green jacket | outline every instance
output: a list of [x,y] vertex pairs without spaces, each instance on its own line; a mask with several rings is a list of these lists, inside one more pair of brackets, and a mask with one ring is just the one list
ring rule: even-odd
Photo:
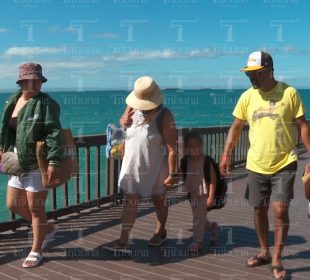
[[0,126],[0,149],[2,152],[13,151],[16,145],[19,161],[22,169],[26,172],[38,168],[38,165],[36,157],[36,142],[40,140],[45,140],[47,144],[47,157],[50,165],[58,165],[63,156],[63,150],[62,145],[63,141],[62,136],[62,129],[59,118],[60,114],[60,108],[57,102],[47,94],[41,92],[30,99],[18,114],[16,132],[9,127],[9,121],[19,97],[23,94],[20,89],[16,94],[9,97],[5,105]]

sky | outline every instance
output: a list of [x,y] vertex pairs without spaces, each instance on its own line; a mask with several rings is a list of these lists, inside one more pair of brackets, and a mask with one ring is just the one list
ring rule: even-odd
[[80,91],[91,89],[123,89],[130,90],[138,77],[146,75],[153,77],[161,87],[194,88],[220,88],[224,89],[245,88],[249,86],[249,82],[240,69],[246,65],[248,55],[255,50],[265,50],[273,56],[276,79],[285,81],[298,88],[309,88],[310,66],[310,18],[309,13],[310,1],[303,0],[79,0],[1,0],[0,5],[0,90],[15,89],[19,65],[26,62],[36,62],[42,64],[44,75],[49,79],[44,87],[52,89],[69,89]]

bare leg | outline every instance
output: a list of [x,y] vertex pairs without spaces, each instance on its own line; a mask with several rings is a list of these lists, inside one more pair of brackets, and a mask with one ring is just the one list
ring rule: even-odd
[[157,234],[161,236],[165,233],[165,227],[168,215],[168,207],[166,201],[166,196],[164,195],[159,195],[155,196],[152,196],[152,200],[155,207],[157,217],[157,221],[156,234]]
[[[33,235],[33,243],[31,251],[36,252],[40,252],[41,254],[41,248],[47,232],[47,218],[45,210],[45,203],[47,195],[47,191],[43,191],[39,192],[26,192],[28,203],[29,209],[32,217]],[[27,265],[34,265],[34,261],[28,261],[24,263]]]
[[[274,211],[275,219],[274,235],[275,237],[274,252],[272,264],[274,266],[281,266],[281,257],[282,251],[284,247],[285,241],[288,234],[289,226],[289,204],[285,202],[274,202],[272,205]],[[277,277],[282,277],[286,275],[286,271],[282,271],[273,275]]]
[[254,209],[254,216],[255,226],[260,246],[261,250],[261,256],[265,256],[269,254],[269,246],[268,237],[269,225],[268,214],[269,206],[262,206]]
[[[31,224],[32,222],[32,215],[29,209],[27,197],[26,192],[25,190],[20,189],[8,186],[7,191],[7,207],[13,212],[14,212],[26,220]],[[48,223],[47,229],[47,233],[49,233],[53,230],[53,226],[54,227],[52,223]]]
[[32,251],[36,252],[40,252],[41,251],[41,247],[46,235],[47,229],[47,218],[45,210],[45,203],[47,195],[47,191],[43,191],[39,192],[27,192],[27,196],[29,208],[32,218],[32,222],[34,239],[32,249]]
[[201,244],[203,243],[205,231],[207,223],[207,207],[205,202],[205,198],[201,196],[193,196],[191,199],[191,205],[193,217],[193,232],[194,242]]
[[28,205],[27,197],[26,192],[25,190],[12,187],[8,186],[7,191],[7,198],[6,202],[8,209],[9,209],[13,212],[14,212],[26,220],[30,223],[32,222],[32,218]]
[[[267,206],[255,207],[254,210],[254,221],[257,235],[260,246],[260,252],[256,255],[259,257],[270,257],[268,238],[269,225],[268,214],[269,205],[265,205]],[[252,265],[256,263],[255,259],[251,258],[248,261],[248,265]]]
[[124,198],[124,206],[122,216],[122,227],[120,239],[120,242],[127,244],[129,240],[129,235],[135,221],[137,214],[137,210],[139,198],[139,196],[134,194],[126,194]]

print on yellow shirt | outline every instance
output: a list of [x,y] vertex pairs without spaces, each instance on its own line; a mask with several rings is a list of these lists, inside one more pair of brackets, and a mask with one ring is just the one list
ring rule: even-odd
[[265,117],[270,117],[271,119],[275,119],[280,116],[278,115],[280,114],[274,113],[280,106],[284,106],[285,105],[283,102],[278,106],[276,106],[276,101],[269,101],[269,108],[264,108],[260,107],[255,111],[254,112],[252,117],[254,122],[255,121],[258,119]]

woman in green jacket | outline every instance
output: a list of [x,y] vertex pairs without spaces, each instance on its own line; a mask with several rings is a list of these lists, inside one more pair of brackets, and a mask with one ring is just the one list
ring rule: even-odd
[[14,212],[31,223],[33,230],[33,242],[31,251],[23,263],[23,267],[30,268],[38,266],[41,262],[43,258],[42,251],[54,236],[57,230],[56,226],[48,222],[45,210],[45,203],[48,191],[42,185],[41,175],[36,157],[36,142],[44,139],[47,144],[47,158],[49,162],[49,166],[47,171],[49,180],[55,180],[58,176],[60,172],[58,166],[63,156],[61,124],[59,120],[60,110],[59,106],[56,101],[46,94],[41,92],[41,87],[47,80],[42,74],[42,69],[39,64],[31,63],[27,63],[20,66],[19,71],[19,79],[16,83],[20,86],[20,90],[6,101],[0,126],[0,148],[1,154],[9,151],[17,153],[19,161],[23,174],[19,176],[9,175],[7,194],[7,207]]

